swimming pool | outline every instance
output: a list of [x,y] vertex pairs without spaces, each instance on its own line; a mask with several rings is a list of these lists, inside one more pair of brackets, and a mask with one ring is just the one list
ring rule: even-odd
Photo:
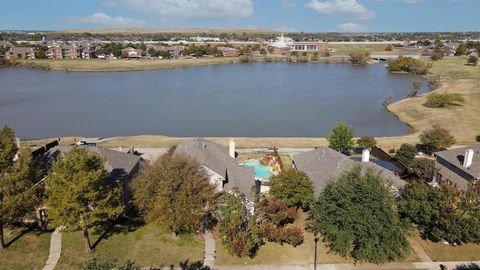
[[259,161],[257,160],[250,160],[243,163],[242,166],[253,167],[255,171],[255,178],[258,179],[269,179],[272,175],[273,174],[270,168],[266,166],[261,165]]

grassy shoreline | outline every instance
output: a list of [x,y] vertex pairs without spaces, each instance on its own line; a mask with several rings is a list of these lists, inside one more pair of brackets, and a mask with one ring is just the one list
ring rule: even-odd
[[433,92],[444,93],[458,93],[465,97],[466,102],[461,106],[456,106],[448,108],[429,108],[423,105],[427,95],[422,95],[417,97],[404,99],[389,105],[388,110],[405,123],[411,127],[413,132],[421,132],[437,124],[450,130],[452,134],[456,139],[458,144],[471,144],[476,143],[476,136],[480,135],[480,66],[471,66],[465,65],[466,59],[459,57],[447,57],[441,60],[433,62],[431,73],[441,76],[441,87]]

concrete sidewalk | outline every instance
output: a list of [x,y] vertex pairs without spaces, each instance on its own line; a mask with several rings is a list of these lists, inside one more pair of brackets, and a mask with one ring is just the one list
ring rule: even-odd
[[61,252],[62,238],[61,231],[65,228],[63,227],[57,227],[51,236],[50,251],[49,256],[45,265],[42,270],[53,270],[55,267],[57,263],[60,258]]
[[[353,265],[355,264],[317,264],[317,270],[412,270],[416,269],[440,270],[442,265],[446,267],[450,270],[453,270],[460,266],[464,269],[480,269],[480,261],[460,261],[456,262],[416,262],[392,263],[383,265],[363,264]],[[229,265],[217,266],[213,269],[224,270],[310,270],[314,269],[313,265],[273,265]]]

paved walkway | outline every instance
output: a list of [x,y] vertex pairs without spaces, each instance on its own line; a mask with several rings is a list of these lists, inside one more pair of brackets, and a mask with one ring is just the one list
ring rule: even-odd
[[215,240],[213,234],[209,231],[203,234],[203,235],[205,242],[204,261],[204,265],[213,269],[215,264],[215,252],[216,254]]
[[43,269],[44,270],[53,270],[55,267],[57,263],[60,258],[61,252],[61,242],[62,238],[61,231],[65,228],[63,227],[57,227],[51,236],[50,251],[48,259]]
[[[357,265],[351,264],[317,264],[317,270],[412,270],[416,269],[429,270],[440,270],[442,264],[446,269],[453,270],[459,266],[466,267],[462,269],[478,269],[480,265],[480,261],[460,261],[458,262],[427,262],[405,263],[392,263],[383,265],[361,264]],[[221,270],[310,270],[314,269],[313,265],[275,265],[230,265],[218,266],[213,269]]]
[[431,259],[417,240],[413,238],[408,238],[408,241],[410,245],[419,258],[422,262],[432,262],[432,259]]

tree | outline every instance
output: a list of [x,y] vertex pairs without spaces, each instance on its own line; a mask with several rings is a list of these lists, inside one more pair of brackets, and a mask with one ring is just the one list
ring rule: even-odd
[[313,183],[305,173],[292,169],[288,170],[284,170],[277,175],[272,176],[269,181],[270,187],[269,193],[277,198],[281,202],[290,207],[300,207],[304,209],[308,208],[314,197],[313,187]]
[[289,223],[293,222],[294,218],[288,211],[288,207],[284,204],[279,201],[276,197],[272,196],[267,196],[269,197],[264,197],[260,199],[258,203],[255,211],[256,219],[262,222],[270,222],[274,224],[272,225],[278,226],[282,226]]
[[402,163],[407,166],[411,166],[410,165],[414,159],[417,153],[417,151],[416,147],[410,144],[405,143],[401,145],[400,149],[396,152],[395,157],[396,159]]
[[399,59],[391,62],[387,65],[387,69],[391,72],[406,72],[415,74],[420,75],[426,75],[432,66],[432,65],[411,57],[400,57]]
[[469,65],[476,66],[478,62],[479,58],[475,55],[474,56],[473,54],[469,56],[467,60],[467,62]]
[[17,159],[7,171],[7,172],[0,175],[0,241],[2,249],[6,248],[3,232],[4,226],[22,223],[25,218],[30,217],[35,217],[35,208],[39,202],[37,194],[38,189],[34,185],[37,178],[36,170],[32,162],[32,157],[30,149],[25,148],[20,151]]
[[454,137],[450,133],[448,130],[437,125],[434,125],[432,129],[427,130],[420,134],[420,141],[426,148],[429,153],[438,151],[446,149],[451,146],[456,142]]
[[441,47],[437,47],[431,52],[430,57],[433,61],[435,61],[443,58],[445,53],[443,48]]
[[216,197],[214,188],[211,186],[197,163],[184,157],[174,157],[166,155],[147,168],[133,181],[134,203],[143,215],[148,223],[155,223],[167,227],[177,234],[194,232],[200,229],[203,221],[216,208]]
[[52,171],[45,181],[47,198],[46,203],[49,215],[55,226],[64,226],[81,229],[85,240],[85,248],[88,253],[93,251],[90,242],[88,229],[103,225],[116,219],[123,213],[120,191],[118,187],[110,182],[108,173],[104,170],[104,162],[103,158],[94,153],[89,153],[84,149],[75,147],[54,162]]
[[386,46],[385,51],[393,51],[394,48],[392,44],[390,44]]
[[467,47],[466,44],[462,43],[457,47],[455,54],[456,56],[460,56],[465,55],[467,51]]
[[370,53],[368,52],[363,52],[359,51],[361,52],[352,52],[349,54],[351,63],[354,65],[366,65],[370,59]]
[[12,166],[14,162],[13,160],[18,150],[18,149],[15,143],[15,132],[6,125],[0,130],[0,176],[3,176]]
[[364,136],[357,140],[357,145],[364,149],[371,149],[377,145],[377,142],[375,138],[370,136]]
[[433,179],[435,171],[435,161],[427,158],[415,158],[411,164],[410,163],[411,171],[414,173],[422,180],[426,182],[431,182]]
[[459,191],[448,185],[442,185],[438,188],[429,187],[425,182],[411,182],[401,191],[397,206],[402,218],[417,225],[423,237],[433,241],[441,241],[445,240],[451,243],[461,244],[464,243],[480,243],[480,207],[478,203],[480,200],[480,194],[472,190],[463,191]]
[[215,215],[218,222],[218,226],[222,241],[222,244],[226,247],[230,254],[233,254],[239,257],[253,257],[262,242],[258,235],[255,222],[249,215],[244,203],[245,199],[238,191],[234,190],[231,192],[223,194],[222,199],[221,206]]
[[330,134],[327,139],[328,139],[330,148],[347,155],[349,155],[351,150],[355,144],[353,139],[355,135],[351,127],[345,123],[339,123],[334,126]]
[[330,250],[344,257],[351,257],[356,261],[364,261],[378,264],[396,260],[404,256],[409,251],[409,245],[406,239],[406,235],[395,207],[394,199],[391,190],[385,185],[385,181],[381,175],[370,169],[362,172],[362,166],[356,165],[350,170],[346,171],[335,181],[330,182],[313,205],[309,213],[307,228],[316,235],[322,235]]

